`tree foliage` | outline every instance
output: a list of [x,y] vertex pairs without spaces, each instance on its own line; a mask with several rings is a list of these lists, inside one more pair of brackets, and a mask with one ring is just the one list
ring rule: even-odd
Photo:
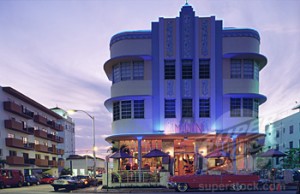
[[287,155],[288,156],[284,157],[283,162],[283,168],[290,169],[296,168],[300,168],[300,148],[292,148],[285,152],[287,154]]

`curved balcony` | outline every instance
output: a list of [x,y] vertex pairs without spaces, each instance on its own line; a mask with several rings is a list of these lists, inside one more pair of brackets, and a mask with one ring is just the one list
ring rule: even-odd
[[262,69],[266,66],[267,62],[267,58],[265,56],[258,53],[243,52],[240,52],[236,53],[227,53],[223,55],[223,58],[228,59],[254,59],[259,66],[260,71]]

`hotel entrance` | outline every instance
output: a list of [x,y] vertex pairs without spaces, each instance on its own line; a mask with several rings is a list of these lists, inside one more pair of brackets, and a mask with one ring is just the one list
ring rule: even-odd
[[181,175],[194,174],[195,170],[195,158],[194,145],[194,141],[192,140],[174,140],[174,174],[177,175]]

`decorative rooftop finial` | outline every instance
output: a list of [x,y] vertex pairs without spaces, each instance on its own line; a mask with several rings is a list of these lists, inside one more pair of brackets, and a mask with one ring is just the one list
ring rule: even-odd
[[186,5],[188,5],[188,0],[186,0],[185,6]]

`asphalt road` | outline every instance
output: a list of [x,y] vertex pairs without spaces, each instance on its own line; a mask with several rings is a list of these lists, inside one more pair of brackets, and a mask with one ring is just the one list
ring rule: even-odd
[[[95,193],[107,193],[106,190],[101,190],[100,188],[92,187],[82,189],[78,189],[70,192],[63,189],[58,191],[59,192],[54,192],[53,187],[50,185],[39,185],[37,186],[29,186],[18,188],[7,188],[0,190],[0,194],[41,194],[50,193],[54,194],[59,193],[74,193],[78,194]],[[150,189],[112,189],[107,192],[110,193],[163,193],[165,194],[178,193],[173,190],[161,189],[154,189],[148,188]],[[204,193],[225,194],[229,194],[233,193],[235,194],[239,193],[252,194],[296,194],[296,190],[293,190],[289,191],[271,191],[273,192],[267,191],[257,191],[235,192],[201,192]],[[200,192],[196,190],[194,191],[186,192],[188,193],[196,193]]]

